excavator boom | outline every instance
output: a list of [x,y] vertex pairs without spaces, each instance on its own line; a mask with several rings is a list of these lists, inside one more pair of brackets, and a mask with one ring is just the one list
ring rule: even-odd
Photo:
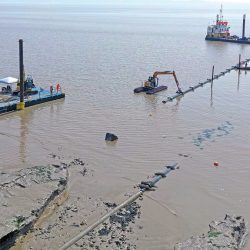
[[155,78],[159,75],[173,74],[172,73],[172,71],[165,71],[161,72],[158,71],[154,72],[153,77]]

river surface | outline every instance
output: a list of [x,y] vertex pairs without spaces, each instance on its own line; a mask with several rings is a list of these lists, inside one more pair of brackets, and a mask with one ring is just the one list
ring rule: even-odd
[[[250,223],[250,167],[249,163],[250,141],[249,125],[250,121],[250,73],[241,72],[240,76],[234,71],[215,81],[212,88],[209,84],[170,103],[163,104],[162,101],[176,92],[175,84],[171,76],[160,76],[160,83],[168,85],[169,89],[151,97],[143,94],[134,95],[133,89],[141,85],[154,71],[175,70],[181,86],[183,90],[210,77],[213,64],[216,74],[237,63],[239,53],[244,58],[250,58],[250,46],[235,44],[205,41],[206,27],[214,20],[220,6],[201,5],[193,9],[185,5],[171,8],[166,5],[150,7],[122,5],[20,5],[0,4],[0,79],[9,76],[18,77],[18,39],[24,39],[24,60],[26,74],[32,75],[36,84],[46,88],[59,82],[67,96],[64,100],[25,109],[21,112],[14,113],[0,117],[0,170],[18,169],[30,166],[51,163],[51,154],[59,155],[64,160],[76,157],[83,159],[89,167],[97,172],[102,184],[103,195],[109,193],[113,198],[128,191],[130,187],[162,168],[166,164],[178,162],[181,168],[159,184],[159,189],[149,196],[155,200],[144,199],[142,219],[144,229],[138,232],[138,249],[173,249],[174,244],[191,236],[207,231],[208,223],[214,219],[222,219],[226,213],[241,215]],[[242,14],[250,12],[250,6],[246,4],[243,9],[225,8],[224,14],[231,23],[232,33],[241,35]],[[107,144],[104,140],[106,131],[114,133],[120,138],[115,144]],[[250,36],[250,19],[248,17],[246,34]],[[164,206],[170,207],[178,216],[171,214]],[[219,163],[218,167],[212,166],[215,161]],[[111,187],[114,179],[115,187]]]

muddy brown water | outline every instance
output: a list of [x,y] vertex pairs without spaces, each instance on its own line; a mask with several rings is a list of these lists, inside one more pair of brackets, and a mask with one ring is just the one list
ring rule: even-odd
[[[165,6],[151,8],[92,6],[42,6],[24,5],[18,6],[2,5],[0,19],[0,39],[1,77],[11,76],[18,77],[18,39],[23,37],[25,49],[25,67],[27,74],[31,74],[37,84],[46,87],[59,82],[66,94],[66,99],[26,109],[22,112],[14,113],[0,117],[0,147],[1,170],[13,170],[35,165],[51,163],[52,159],[50,154],[57,154],[62,162],[78,157],[84,160],[95,173],[93,180],[88,182],[88,194],[112,200],[122,200],[122,195],[132,190],[134,185],[169,163],[178,162],[181,168],[159,184],[158,192],[150,193],[142,202],[142,230],[137,231],[138,249],[172,249],[174,243],[207,230],[208,223],[214,219],[220,219],[227,213],[242,215],[250,223],[249,171],[250,73],[242,72],[239,77],[235,71],[215,81],[212,90],[209,84],[171,103],[161,104],[164,98],[175,93],[174,80],[170,77],[161,77],[160,82],[169,86],[168,91],[151,96],[133,94],[133,89],[156,70],[175,70],[183,89],[210,77],[213,64],[217,73],[237,63],[239,53],[245,58],[249,57],[250,47],[243,45],[206,42],[204,36],[208,22],[214,19],[217,9],[201,5],[198,10],[173,5],[171,11]],[[241,10],[228,9],[227,17],[236,30],[240,31],[241,17]],[[72,175],[70,181],[74,196],[82,196],[84,185],[78,175]],[[120,139],[114,144],[107,144],[104,140],[105,132],[114,132]],[[212,166],[215,161],[219,163],[218,167]],[[170,212],[166,207],[170,208],[176,215]]]

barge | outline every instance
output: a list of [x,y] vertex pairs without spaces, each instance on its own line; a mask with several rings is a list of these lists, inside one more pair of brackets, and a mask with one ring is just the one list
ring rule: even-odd
[[161,91],[165,90],[169,87],[165,86],[159,86],[157,87],[152,88],[146,87],[139,87],[135,89],[134,88],[134,93],[138,93],[145,92],[145,93],[151,95],[149,94],[154,94]]
[[[21,110],[22,110],[26,107],[28,107],[39,104],[52,101],[59,99],[65,98],[65,94],[62,91],[61,87],[59,83],[57,83],[55,88],[51,85],[49,90],[44,89],[40,87],[35,86],[33,82],[33,78],[30,76],[25,77],[23,58],[23,41],[21,38],[19,41],[19,70],[20,75],[19,79],[11,77],[7,77],[0,80],[0,84],[5,84],[0,90],[0,114]],[[16,89],[12,90],[15,83],[16,85]]]

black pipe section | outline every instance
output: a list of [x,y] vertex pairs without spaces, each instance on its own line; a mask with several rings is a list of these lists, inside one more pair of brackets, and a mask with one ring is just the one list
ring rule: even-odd
[[[167,100],[163,100],[162,103],[166,103],[172,101],[176,98],[182,96],[187,93],[190,92],[199,87],[203,87],[203,85],[208,83],[212,81],[212,83],[214,79],[218,79],[219,77],[223,76],[227,73],[228,73],[232,70],[237,68],[237,67],[241,65],[241,59],[241,55],[239,55],[239,64],[234,65],[236,66],[232,66],[232,67],[227,69],[223,72],[220,73],[222,74],[216,75],[214,75],[214,70],[214,66],[213,69],[212,74],[212,79],[207,79],[206,81],[198,83],[197,85],[189,87],[187,90],[183,91],[181,92],[183,93],[178,93],[170,97],[167,97]],[[250,59],[246,59],[246,60],[242,62],[243,63],[249,62],[250,60]],[[214,76],[213,78],[213,74]]]
[[246,14],[244,14],[243,17],[243,24],[242,35],[242,39],[246,39],[245,34],[245,24]]
[[20,79],[20,103],[23,103],[24,101],[24,72],[23,55],[23,41],[21,38],[19,41],[19,63]]

